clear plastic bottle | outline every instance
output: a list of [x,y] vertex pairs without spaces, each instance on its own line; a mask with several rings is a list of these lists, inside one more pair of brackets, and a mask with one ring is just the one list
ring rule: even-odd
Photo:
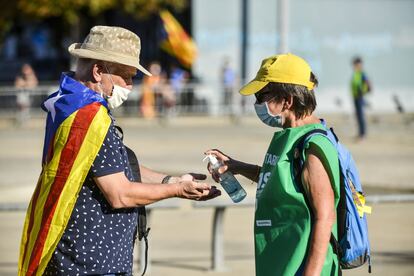
[[[219,179],[220,183],[224,189],[228,194],[234,203],[237,203],[241,201],[245,198],[247,194],[246,192],[231,172],[227,171],[225,173],[221,174],[219,174]],[[213,170],[217,172],[218,170],[222,165],[217,159],[214,155],[207,155],[204,160],[208,159],[210,163]]]

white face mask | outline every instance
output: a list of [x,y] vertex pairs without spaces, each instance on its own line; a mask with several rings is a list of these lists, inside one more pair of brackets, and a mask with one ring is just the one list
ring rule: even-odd
[[109,109],[113,110],[114,109],[118,108],[120,106],[127,100],[128,96],[131,92],[131,90],[122,87],[114,84],[113,80],[112,79],[111,74],[105,64],[105,67],[109,75],[110,80],[113,86],[112,92],[112,96],[104,96],[107,101]]
[[254,104],[255,110],[257,115],[262,122],[269,126],[282,128],[283,127],[284,119],[282,115],[278,114],[274,115],[270,112],[267,101],[263,103],[259,104]]
[[112,95],[108,97],[106,97],[106,99],[108,103],[108,107],[111,109],[115,109],[122,105],[124,101],[126,101],[128,97],[129,93],[131,93],[131,90],[122,87],[114,84],[113,85]]

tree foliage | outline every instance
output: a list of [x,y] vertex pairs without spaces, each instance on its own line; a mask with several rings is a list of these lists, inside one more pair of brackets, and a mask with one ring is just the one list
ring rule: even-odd
[[77,24],[80,14],[86,14],[92,16],[96,16],[110,9],[120,9],[138,18],[144,18],[153,14],[164,8],[172,8],[179,11],[186,7],[188,0],[19,0],[15,1],[11,0],[5,0],[0,10],[0,36],[11,27],[15,19],[19,17],[23,18],[26,17],[40,20],[51,17],[61,17],[66,23],[73,24]]

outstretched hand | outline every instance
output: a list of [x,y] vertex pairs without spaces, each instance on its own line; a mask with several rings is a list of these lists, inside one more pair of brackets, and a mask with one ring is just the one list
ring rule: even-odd
[[201,201],[204,201],[212,199],[221,195],[221,190],[217,189],[217,187],[215,186],[211,186],[209,190],[205,191],[203,191],[203,196],[197,200]]
[[181,180],[188,180],[193,181],[200,180],[204,180],[208,177],[204,174],[196,173],[188,173],[186,174],[185,174],[181,176]]
[[177,184],[178,186],[178,190],[177,197],[189,199],[194,200],[199,200],[199,201],[212,199],[220,195],[221,195],[221,191],[219,190],[214,186],[212,186],[206,183],[200,183],[189,180],[180,180]]

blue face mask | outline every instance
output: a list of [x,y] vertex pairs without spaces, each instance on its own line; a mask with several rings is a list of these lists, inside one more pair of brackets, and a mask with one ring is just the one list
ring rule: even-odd
[[255,110],[257,115],[262,122],[269,126],[282,128],[284,121],[284,120],[281,114],[273,115],[269,110],[267,102],[263,102],[265,103],[258,104],[254,104]]

